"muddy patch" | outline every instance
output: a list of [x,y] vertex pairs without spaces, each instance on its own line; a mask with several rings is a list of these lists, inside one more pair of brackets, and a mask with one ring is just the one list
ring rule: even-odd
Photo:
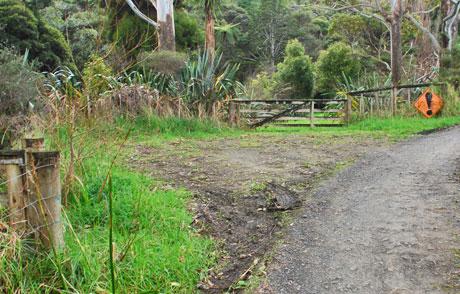
[[254,135],[208,141],[186,141],[180,140],[155,147],[143,145],[136,146],[137,152],[131,158],[132,165],[155,178],[162,179],[175,186],[184,186],[193,192],[195,196],[191,209],[195,215],[194,225],[215,239],[222,250],[220,262],[211,272],[209,278],[198,285],[201,291],[209,293],[221,293],[228,290],[237,291],[241,282],[250,278],[256,267],[260,267],[265,254],[270,251],[283,230],[283,223],[288,215],[308,199],[309,190],[319,178],[353,161],[369,149],[387,143],[366,137],[334,136],[316,135],[296,135]]

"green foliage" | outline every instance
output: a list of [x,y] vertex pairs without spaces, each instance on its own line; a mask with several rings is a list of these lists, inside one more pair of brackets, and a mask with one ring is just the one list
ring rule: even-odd
[[84,28],[77,31],[73,34],[71,38],[71,42],[70,42],[75,62],[79,68],[83,68],[84,65],[89,59],[92,54],[97,51],[98,33],[95,29],[91,28]]
[[102,14],[98,10],[91,7],[86,7],[88,3],[85,3],[85,10],[75,2],[63,2],[60,0],[52,1],[52,5],[40,10],[39,13],[43,19],[46,19],[50,25],[58,29],[67,36],[76,65],[81,70],[83,69],[84,65],[89,59],[90,56],[96,52],[98,42],[101,41],[101,37],[98,32],[105,21],[106,16]]
[[112,75],[112,70],[105,63],[103,59],[99,56],[93,55],[85,66],[83,73],[83,79],[85,91],[87,96],[89,100],[96,100],[102,94],[110,89],[109,77],[113,76]]
[[[65,288],[71,288],[73,292],[86,293],[105,293],[110,287],[110,275],[107,250],[108,238],[108,188],[102,189],[102,201],[97,201],[106,173],[111,170],[113,186],[113,220],[114,266],[117,279],[117,287],[123,293],[194,293],[197,285],[213,262],[213,245],[210,239],[199,235],[191,225],[193,220],[186,207],[192,193],[184,190],[162,189],[160,185],[149,177],[125,168],[124,163],[116,160],[114,168],[110,168],[111,162],[119,146],[106,144],[102,142],[115,142],[125,135],[125,129],[136,125],[136,122],[123,120],[115,124],[101,123],[84,130],[86,144],[91,147],[91,156],[87,156],[76,171],[82,184],[79,191],[82,195],[75,194],[68,208],[63,211],[66,247],[60,254],[59,259],[55,259],[51,254],[38,254],[17,237],[17,244],[5,238],[4,231],[0,236],[0,244],[2,251],[0,258],[0,292],[42,293],[44,289],[50,288],[55,292],[65,292]],[[55,135],[50,135],[47,139],[50,146],[65,146],[68,138],[64,125]],[[57,272],[57,262],[59,261],[68,285],[63,284]],[[68,157],[69,149],[61,149],[63,160]],[[151,138],[154,122],[148,127],[145,122]],[[187,125],[185,121],[181,123],[177,121],[174,126]],[[193,132],[196,128],[192,127],[188,130]],[[199,125],[198,121],[189,124]],[[182,127],[184,134],[187,128]],[[130,153],[129,149],[123,151]]]
[[237,64],[222,65],[222,55],[213,57],[206,51],[195,60],[190,60],[187,64],[181,75],[180,81],[183,97],[192,107],[200,104],[205,106],[206,111],[210,111],[214,103],[228,98],[235,97],[242,86],[235,78],[239,68]]
[[368,22],[365,18],[359,15],[355,15],[343,13],[337,13],[332,17],[328,31],[328,35],[333,38],[336,38],[342,40],[349,40],[355,42],[362,37],[362,33],[367,29]]
[[[143,72],[134,71],[125,76],[123,80],[129,84],[145,84],[153,88],[158,90],[160,94],[182,98],[188,105],[191,110],[199,112],[200,107],[209,114],[214,103],[238,96],[244,88],[242,84],[238,82],[236,76],[239,68],[239,64],[223,64],[221,54],[214,57],[206,52],[204,52],[195,58],[191,58],[186,62],[184,67],[180,70],[179,75],[157,72],[144,68]],[[158,56],[165,56],[173,53],[169,52],[158,52]]]
[[289,24],[287,34],[288,39],[295,39],[299,40],[305,49],[307,54],[313,58],[316,58],[320,49],[324,46],[325,38],[322,36],[325,35],[321,26],[321,19],[315,18],[313,13],[308,7],[303,7],[289,12],[287,19]]
[[204,31],[202,27],[198,22],[196,18],[191,15],[185,10],[177,10],[174,15],[175,19],[176,45],[178,49],[183,50],[195,50],[199,48],[204,42]]
[[266,72],[259,72],[255,78],[250,80],[247,87],[247,91],[252,99],[271,99],[275,91],[276,83],[272,78],[273,77]]
[[286,47],[286,55],[284,61],[277,66],[277,71],[274,78],[282,85],[289,85],[291,88],[290,92],[292,98],[303,99],[311,98],[314,85],[314,74],[313,65],[309,56],[305,55],[305,50],[302,44],[298,40],[294,39],[289,41]]
[[[0,115],[14,116],[19,115],[24,115],[32,104],[35,106],[39,93],[37,86],[41,80],[41,75],[35,72],[33,66],[29,64],[27,57],[22,57],[15,54],[10,50],[4,48],[0,50]],[[3,120],[0,130],[1,135],[1,129],[12,126],[5,126]]]
[[148,71],[152,71],[165,74],[176,75],[180,73],[185,66],[187,59],[187,55],[179,52],[162,50],[163,51],[157,51],[143,52],[138,55],[137,58],[138,65]]
[[460,87],[460,40],[456,45],[452,50],[453,51],[446,53],[448,54],[444,54],[441,63],[441,67],[440,78],[443,82],[447,82],[451,84],[457,91]]
[[254,62],[251,57],[250,30],[251,22],[249,13],[244,8],[231,4],[225,4],[220,10],[222,14],[219,25],[216,28],[217,43],[223,54],[223,62],[240,63],[240,68],[238,77],[242,79],[246,76],[254,71]]
[[348,78],[352,80],[358,77],[361,67],[359,60],[351,48],[351,47],[343,43],[339,42],[332,45],[327,49],[321,52],[316,63],[317,90],[322,93],[335,91],[340,84],[346,83]]
[[116,21],[115,26],[112,32],[111,37],[111,41],[115,42],[117,46],[121,47],[125,50],[130,52],[135,55],[137,52],[141,51],[150,50],[156,46],[157,38],[155,29],[144,21],[138,17],[127,12],[122,15],[120,19]]
[[25,6],[22,2],[15,0],[0,0],[0,22],[2,25],[0,29],[0,39],[4,41],[6,45],[14,47],[22,53],[29,49],[31,59],[37,59],[41,64],[43,70],[52,70],[61,65],[66,65],[70,67],[74,67],[71,51],[63,35],[56,29],[46,23],[44,19],[35,16],[32,11]]

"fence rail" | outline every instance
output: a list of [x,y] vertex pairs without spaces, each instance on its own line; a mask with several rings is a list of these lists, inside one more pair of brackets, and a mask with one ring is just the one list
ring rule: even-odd
[[341,126],[348,121],[350,114],[349,99],[341,99],[277,99],[265,100],[257,99],[253,100],[247,99],[237,99],[230,101],[229,114],[229,119],[232,124],[237,124],[243,120],[251,127],[254,128],[270,123],[285,126],[306,126],[310,127],[319,126]]

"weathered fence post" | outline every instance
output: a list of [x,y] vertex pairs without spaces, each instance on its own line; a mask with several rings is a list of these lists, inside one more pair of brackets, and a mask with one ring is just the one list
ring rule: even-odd
[[26,152],[35,151],[42,151],[45,149],[45,145],[44,138],[24,138],[22,141],[22,148],[26,150]]
[[312,100],[310,104],[310,127],[315,127],[314,120],[315,102]]
[[7,186],[7,201],[9,209],[9,221],[12,228],[19,230],[24,230],[26,222],[25,205],[25,192],[23,178],[23,168],[25,159],[24,158],[24,151],[2,151],[0,154],[0,164],[4,167],[6,176]]
[[407,101],[409,107],[411,104],[411,89],[409,88],[406,90],[408,91],[407,94]]
[[60,171],[60,157],[59,152],[29,152],[28,157],[28,189],[29,187],[27,215],[29,223],[34,231],[36,238],[40,239],[45,247],[63,248],[64,244],[63,232],[61,218],[61,194]]
[[397,111],[397,102],[398,86],[394,84],[391,93],[392,93],[391,106],[392,115],[395,116]]
[[347,96],[347,100],[345,104],[345,122],[347,125],[350,124],[351,120],[352,110],[352,98],[351,96]]
[[235,126],[239,124],[239,106],[238,104],[234,102],[230,102],[229,105],[229,122],[231,126]]
[[370,111],[370,116],[373,116],[374,108],[374,97],[369,97]]

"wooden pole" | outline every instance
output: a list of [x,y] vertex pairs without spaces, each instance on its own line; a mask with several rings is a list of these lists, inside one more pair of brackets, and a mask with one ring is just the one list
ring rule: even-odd
[[62,224],[61,219],[61,193],[60,170],[60,157],[59,152],[30,152],[29,156],[28,168],[30,172],[28,179],[29,190],[27,215],[29,223],[34,230],[35,237],[40,240],[45,247],[59,249],[64,246],[64,241]]
[[44,138],[38,137],[40,138],[24,138],[22,141],[22,147],[27,151],[43,151],[45,148],[45,143]]
[[0,153],[0,164],[4,167],[6,176],[7,186],[7,200],[9,211],[9,221],[12,228],[21,231],[25,228],[26,223],[25,202],[25,192],[23,178],[23,171],[21,167],[24,165],[24,151],[4,151]]
[[347,101],[345,105],[345,122],[347,125],[350,124],[351,120],[352,108],[352,98],[353,97],[349,96],[347,97]]
[[374,104],[374,98],[372,97],[369,98],[370,108],[370,116],[373,116]]
[[313,101],[311,101],[310,106],[310,127],[315,127],[314,122],[314,118],[315,102]]
[[236,120],[236,103],[234,102],[230,102],[229,105],[229,122],[231,126],[235,126]]

